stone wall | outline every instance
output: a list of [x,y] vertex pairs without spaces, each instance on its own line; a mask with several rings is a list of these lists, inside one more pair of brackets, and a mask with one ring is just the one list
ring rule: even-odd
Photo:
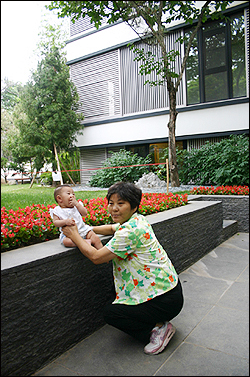
[[238,232],[249,232],[249,196],[245,196],[239,195],[240,196],[232,195],[193,195],[188,197],[190,200],[209,201],[221,201],[223,210],[223,220],[236,220],[238,223]]
[[[1,341],[2,345],[1,362],[2,376],[21,376],[30,375],[47,364],[103,325],[102,308],[114,299],[114,290],[112,272],[112,263],[95,266],[75,248],[67,249],[60,245],[59,240],[54,240],[43,243],[8,252],[2,253],[1,260],[2,277],[1,282],[2,306]],[[160,242],[164,247],[179,273],[190,266],[221,243],[223,230],[222,201],[198,201],[191,201],[185,206],[147,216]],[[110,237],[101,237],[104,245]]]
[[[114,291],[111,264],[95,265],[86,258],[76,249],[70,249],[65,253],[61,253],[44,259],[38,260],[2,271],[1,284],[2,311],[1,322],[1,340],[2,344],[1,361],[2,376],[20,376],[29,375],[51,360],[60,355],[97,329],[105,325],[101,314],[103,306],[114,299]],[[45,248],[50,246],[50,241],[43,244]],[[36,247],[30,246],[36,253]]]

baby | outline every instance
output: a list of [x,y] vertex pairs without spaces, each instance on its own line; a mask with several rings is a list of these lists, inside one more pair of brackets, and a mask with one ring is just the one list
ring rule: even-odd
[[90,244],[92,244],[97,250],[103,247],[102,243],[97,235],[92,231],[92,227],[84,223],[82,217],[87,215],[87,209],[83,206],[82,202],[79,202],[76,200],[74,192],[70,185],[64,184],[55,189],[54,193],[54,197],[59,206],[50,209],[50,214],[53,220],[54,225],[59,228],[60,232],[60,236],[59,238],[62,244],[67,247],[72,247],[76,246],[72,240],[64,235],[63,232],[62,227],[68,225],[77,225],[79,234]]

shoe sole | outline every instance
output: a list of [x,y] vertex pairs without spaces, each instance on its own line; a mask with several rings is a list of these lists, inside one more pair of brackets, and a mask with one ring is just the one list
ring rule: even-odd
[[153,355],[157,354],[163,351],[175,333],[176,331],[176,329],[173,325],[170,331],[169,330],[166,337],[162,345],[158,350],[154,352],[150,352],[148,353],[144,351],[146,354]]

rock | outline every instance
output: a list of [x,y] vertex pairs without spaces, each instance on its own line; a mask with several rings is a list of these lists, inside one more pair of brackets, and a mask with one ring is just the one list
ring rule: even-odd
[[14,180],[9,180],[7,181],[8,185],[15,185],[18,183]]
[[134,182],[136,186],[142,189],[143,188],[149,188],[162,187],[166,187],[166,183],[165,181],[161,181],[157,175],[151,172],[147,174],[145,172],[140,179],[136,182],[136,181]]

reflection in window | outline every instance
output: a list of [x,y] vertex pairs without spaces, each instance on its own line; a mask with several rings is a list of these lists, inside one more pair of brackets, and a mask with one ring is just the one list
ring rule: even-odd
[[204,32],[205,55],[205,69],[212,69],[218,67],[222,67],[226,65],[225,39],[225,31],[220,29],[218,29],[216,34],[215,36],[214,31],[210,32]]
[[227,83],[227,77],[226,72],[222,72],[220,73],[215,73],[208,75],[205,76],[206,99],[206,101],[213,101],[217,100],[226,99],[228,98]]
[[[187,95],[187,105],[203,102],[206,102],[231,98],[246,96],[246,80],[245,57],[245,32],[244,17],[242,13],[230,17],[230,21],[223,20],[206,23],[199,31],[193,43],[186,65]],[[188,40],[192,32],[191,28],[184,33]]]
[[[200,102],[199,81],[199,73],[198,52],[198,48],[197,37],[195,37],[193,41],[193,43],[190,50],[189,57],[186,64],[186,72],[187,88],[187,92],[188,104],[193,104],[198,103]],[[191,35],[191,31],[188,32],[184,34],[187,38],[187,43]]]
[[244,18],[242,14],[236,18],[234,18],[231,24],[232,46],[232,65],[233,87],[233,97],[238,97],[246,95],[246,82],[245,59],[245,42],[244,33],[245,29],[244,24]]
[[146,145],[138,145],[134,146],[128,146],[128,148],[126,148],[134,154],[138,154],[138,156],[145,158],[146,158],[148,154],[148,150]]

